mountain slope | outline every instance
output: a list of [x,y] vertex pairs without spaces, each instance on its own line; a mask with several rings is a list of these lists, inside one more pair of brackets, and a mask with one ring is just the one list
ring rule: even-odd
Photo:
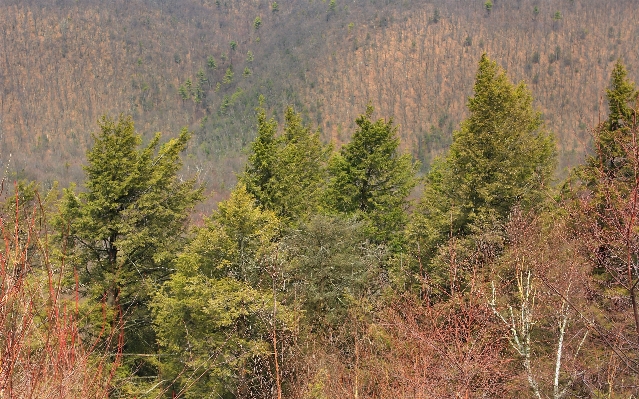
[[[509,1],[497,0],[489,13],[482,2],[391,0],[322,1],[290,0],[277,3],[265,0],[225,1],[186,0],[179,2],[146,0],[103,2],[92,0],[10,0],[0,5],[0,130],[0,161],[14,171],[16,176],[66,182],[81,180],[84,154],[100,114],[132,113],[139,129],[147,137],[159,130],[172,137],[185,124],[196,132],[186,164],[189,173],[197,171],[208,188],[223,194],[234,181],[234,173],[241,171],[244,158],[242,151],[254,136],[254,109],[263,94],[267,108],[279,119],[286,104],[293,104],[307,120],[321,128],[325,139],[343,143],[351,134],[355,118],[370,101],[380,117],[393,117],[400,127],[404,147],[427,164],[450,143],[451,132],[466,115],[465,102],[471,93],[477,61],[483,51],[506,68],[512,78],[528,82],[549,127],[560,141],[562,168],[580,162],[589,140],[588,128],[606,108],[600,103],[613,62],[622,56],[634,81],[638,79],[639,61],[635,44],[639,38],[632,0],[622,0],[612,4],[590,0]],[[215,68],[209,67],[209,56],[215,61]],[[196,94],[198,80],[202,89]]]

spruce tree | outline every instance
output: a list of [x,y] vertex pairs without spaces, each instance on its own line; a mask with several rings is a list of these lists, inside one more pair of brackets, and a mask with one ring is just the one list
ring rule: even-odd
[[240,179],[246,186],[249,193],[255,197],[262,208],[274,211],[285,223],[291,223],[307,216],[319,208],[320,197],[325,179],[327,163],[330,151],[329,147],[321,143],[318,131],[313,132],[302,121],[301,116],[289,107],[285,114],[285,124],[282,134],[276,137],[278,125],[273,119],[267,121],[264,110],[258,110],[258,134],[252,146],[252,151],[245,172]]
[[[555,145],[552,137],[544,128],[540,113],[533,108],[531,95],[524,83],[512,84],[507,77],[505,72],[484,54],[480,60],[474,87],[474,94],[468,101],[469,116],[453,134],[453,142],[446,157],[435,161],[427,177],[423,195],[409,227],[413,253],[422,278],[428,275],[431,280],[447,281],[445,258],[451,256],[443,254],[457,247],[459,252],[471,253],[479,241],[491,246],[490,253],[494,253],[502,246],[500,227],[505,222],[515,206],[528,210],[533,210],[545,202],[555,164]],[[442,246],[451,238],[465,241],[446,249]]]
[[152,304],[154,322],[161,353],[169,356],[160,358],[160,368],[169,392],[184,392],[185,398],[220,397],[238,397],[242,391],[248,397],[262,398],[271,397],[271,388],[274,384],[271,360],[273,355],[272,336],[280,337],[278,348],[282,347],[281,337],[287,334],[295,320],[291,311],[280,302],[273,287],[273,275],[277,268],[277,237],[279,233],[280,222],[272,211],[260,209],[241,182],[231,194],[197,232],[195,239],[180,253],[175,263],[176,271],[157,293]]
[[[159,132],[146,147],[140,148],[142,139],[135,131],[131,117],[120,116],[117,121],[105,116],[99,120],[100,130],[93,135],[94,145],[87,155],[85,189],[78,193],[73,187],[65,190],[56,224],[64,243],[63,247],[69,260],[78,271],[83,294],[88,300],[88,304],[96,307],[95,321],[99,330],[104,322],[118,323],[119,318],[125,322],[125,350],[140,353],[148,352],[155,346],[147,304],[155,288],[171,274],[170,263],[185,241],[184,234],[191,209],[202,198],[201,189],[196,188],[194,179],[182,180],[178,173],[182,165],[180,157],[190,139],[190,133],[185,129],[175,138],[161,145]],[[100,311],[105,304],[110,315],[105,319]]]
[[588,161],[594,167],[601,166],[608,177],[613,178],[618,175],[624,164],[626,149],[622,148],[630,144],[630,127],[632,123],[632,118],[639,92],[635,89],[635,85],[627,78],[627,71],[622,61],[618,59],[611,74],[610,83],[606,91],[609,113],[607,120],[597,130],[595,141],[595,148],[596,156]]
[[357,215],[370,222],[373,237],[376,241],[389,243],[398,240],[406,219],[406,211],[409,204],[407,198],[417,181],[415,177],[418,166],[408,154],[401,155],[398,150],[400,140],[396,135],[397,129],[392,120],[386,121],[382,119],[375,121],[371,120],[373,107],[369,105],[365,114],[359,116],[356,121],[358,127],[349,143],[343,146],[339,154],[333,157],[330,164],[330,180],[326,200],[328,208],[338,212],[350,215]]
[[445,160],[434,167],[428,178],[425,200],[431,208],[425,212],[442,214],[451,222],[446,222],[440,233],[446,236],[452,230],[454,234],[465,234],[470,232],[469,226],[490,219],[504,221],[515,205],[530,208],[543,202],[555,165],[555,146],[552,136],[544,130],[540,113],[533,108],[531,95],[524,83],[513,85],[508,79],[505,72],[484,54],[481,58],[474,87],[474,96],[468,99],[470,115],[453,134],[453,142]]

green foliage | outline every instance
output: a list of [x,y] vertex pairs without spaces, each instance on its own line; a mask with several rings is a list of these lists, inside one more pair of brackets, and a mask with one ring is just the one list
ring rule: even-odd
[[186,398],[201,398],[215,393],[221,397],[238,394],[239,389],[249,389],[257,398],[266,396],[266,386],[272,386],[269,358],[272,354],[271,336],[274,327],[280,337],[292,327],[294,318],[284,305],[275,302],[278,311],[275,315],[271,278],[277,248],[273,241],[279,232],[279,222],[272,212],[260,210],[244,186],[239,184],[228,200],[220,203],[218,209],[198,232],[194,241],[187,246],[176,262],[176,272],[155,296],[152,308],[160,348],[163,353],[180,355],[163,357],[160,368],[167,381],[175,381],[174,392],[188,386]]
[[178,90],[181,97],[183,101],[185,101],[189,99],[191,94],[190,93],[189,89],[183,84],[184,85],[180,85],[179,90]]
[[[617,187],[612,191],[619,195],[623,195],[629,191],[628,185],[632,186],[633,176],[632,164],[628,161],[628,150],[632,145],[631,127],[633,123],[632,119],[635,114],[634,108],[639,100],[639,92],[635,88],[634,83],[628,79],[626,69],[620,59],[615,65],[611,74],[610,83],[606,91],[609,110],[609,116],[596,131],[595,142],[595,156],[588,158],[586,167],[582,171],[580,176],[597,195],[603,196],[608,190],[604,187],[614,181]],[[602,177],[606,178],[602,182]]]
[[274,12],[274,13],[279,11],[279,4],[276,2],[272,2],[271,7],[272,12]]
[[435,163],[428,177],[419,212],[415,216],[413,227],[421,242],[421,251],[433,256],[433,250],[448,237],[471,234],[478,228],[506,220],[515,205],[529,210],[543,203],[555,164],[555,146],[551,135],[544,131],[540,114],[533,109],[531,94],[524,84],[513,85],[497,64],[483,55],[480,61],[474,88],[474,96],[468,100],[470,115],[453,134],[453,142],[446,158]]
[[262,21],[260,17],[261,16],[257,16],[254,21],[253,25],[255,30],[257,30],[261,27]]
[[232,66],[230,64],[226,71],[223,81],[224,84],[228,84],[232,82],[233,80],[234,74]]
[[243,76],[246,77],[250,76],[252,74],[251,70],[247,67],[246,66],[243,72]]
[[612,73],[609,87],[606,91],[609,110],[609,115],[606,123],[606,127],[609,131],[613,131],[626,128],[627,129],[634,111],[635,102],[639,99],[639,92],[635,90],[634,83],[628,80],[627,71],[621,60],[617,60]]
[[203,69],[201,68],[200,68],[197,73],[196,78],[197,76],[197,81],[199,86],[204,86],[204,84],[208,82],[208,78],[207,78],[205,73]]
[[441,18],[441,14],[439,9],[437,8],[435,8],[433,12],[432,20],[434,24],[439,22]]
[[285,257],[294,291],[304,311],[306,325],[310,328],[311,332],[326,337],[331,336],[347,322],[349,311],[363,297],[371,298],[380,292],[379,281],[382,263],[385,259],[386,252],[369,243],[365,224],[351,219],[345,219],[341,216],[330,216],[316,215],[289,236],[284,238]]
[[83,293],[89,301],[88,306],[97,306],[97,324],[112,321],[101,316],[100,304],[105,300],[117,318],[118,313],[127,320],[125,349],[137,353],[144,353],[154,346],[146,304],[155,287],[171,274],[170,264],[178,249],[183,247],[189,212],[202,197],[200,189],[195,189],[195,179],[183,180],[178,176],[181,165],[180,155],[186,147],[191,134],[185,129],[175,138],[162,145],[159,144],[160,134],[156,135],[146,147],[140,149],[141,137],[135,133],[132,118],[122,116],[116,121],[103,115],[99,122],[100,131],[93,135],[94,145],[87,155],[85,188],[77,195],[73,187],[65,190],[56,224],[59,233],[65,241],[68,262],[79,271]]
[[211,56],[210,55],[207,59],[207,64],[210,69],[217,69],[217,64],[215,58]]
[[246,61],[250,63],[254,61],[254,56],[252,52],[252,51],[249,50],[247,53],[247,57]]
[[247,186],[247,190],[257,199],[259,205],[264,209],[270,209],[286,222],[294,222],[317,210],[325,179],[326,165],[331,149],[320,142],[319,132],[311,132],[310,128],[302,123],[301,116],[290,107],[285,112],[285,124],[283,134],[276,138],[277,124],[273,119],[267,121],[264,109],[258,109],[258,132],[257,137],[251,146],[252,151],[245,172],[239,179]]
[[359,116],[356,120],[358,127],[352,137],[351,142],[342,147],[340,153],[332,158],[330,164],[330,180],[326,198],[328,208],[348,215],[356,215],[369,221],[372,229],[371,235],[376,241],[390,243],[398,240],[406,219],[406,211],[409,204],[407,197],[416,184],[415,175],[419,165],[412,162],[409,154],[400,155],[398,151],[399,140],[396,136],[397,129],[393,124],[392,119],[387,122],[382,119],[371,121],[373,108],[369,105],[365,114]]
[[231,41],[229,44],[230,47],[232,51],[235,51],[237,47],[237,42],[235,41]]
[[488,0],[484,3],[484,7],[489,15],[492,10],[493,6],[493,4],[491,0]]

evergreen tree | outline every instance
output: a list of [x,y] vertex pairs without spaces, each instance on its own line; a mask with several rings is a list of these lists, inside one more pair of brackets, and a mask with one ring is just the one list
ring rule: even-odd
[[474,96],[468,100],[470,115],[453,134],[453,142],[445,161],[436,163],[428,177],[424,200],[428,208],[423,210],[429,214],[438,213],[443,217],[440,234],[446,237],[451,230],[455,234],[467,234],[471,225],[491,220],[505,220],[515,205],[530,208],[543,202],[555,165],[555,145],[551,135],[544,130],[540,113],[533,108],[531,94],[524,84],[513,85],[502,70],[484,54],[481,58],[474,87]]
[[105,321],[100,310],[95,324],[117,320],[121,316],[125,322],[125,350],[135,353],[146,353],[155,346],[146,304],[156,286],[170,276],[170,263],[178,249],[184,245],[184,235],[190,210],[201,198],[201,190],[195,187],[195,180],[182,180],[178,175],[181,165],[180,155],[188,143],[191,134],[185,129],[175,138],[160,146],[159,132],[145,148],[139,148],[142,139],[135,131],[131,117],[121,117],[116,121],[103,115],[99,122],[100,131],[92,136],[95,142],[87,157],[85,189],[77,195],[73,187],[65,190],[56,224],[61,235],[66,241],[65,248],[74,267],[78,270],[83,293],[98,309],[105,300],[112,315]]
[[[494,256],[503,245],[502,227],[516,205],[527,211],[544,204],[555,165],[555,146],[552,136],[544,130],[540,113],[533,108],[531,94],[523,83],[513,85],[508,79],[505,72],[484,54],[480,60],[472,97],[467,101],[470,115],[453,134],[453,141],[447,157],[435,161],[427,177],[423,195],[417,210],[413,215],[409,230],[412,243],[411,247],[420,271],[418,284],[422,285],[426,278],[446,284],[450,279],[447,275],[451,253],[459,263],[478,246],[484,247],[486,256]],[[463,290],[463,277],[458,276],[458,288]],[[444,244],[451,239],[450,246]]]
[[[639,278],[636,266],[636,255],[639,251],[639,242],[637,218],[637,199],[639,195],[639,147],[637,140],[639,129],[637,114],[639,103],[638,93],[633,82],[627,78],[627,72],[620,60],[613,69],[607,95],[609,110],[609,118],[593,129],[594,137],[594,155],[588,158],[586,164],[577,174],[583,183],[579,191],[578,209],[583,217],[577,225],[592,253],[595,266],[592,270],[594,281],[600,287],[602,294],[596,299],[598,303],[606,312],[613,313],[632,309],[632,317],[619,316],[619,319],[634,320],[634,333],[627,326],[624,334],[631,334],[635,336],[627,342],[639,340],[639,300],[637,300],[637,282]],[[619,308],[611,298],[625,297],[626,303],[630,303],[630,307]]]
[[276,164],[278,148],[278,143],[276,139],[277,123],[273,118],[267,120],[265,109],[259,108],[257,115],[257,136],[251,145],[252,152],[249,156],[246,168],[244,173],[240,178],[241,182],[246,185],[248,192],[256,198],[258,204],[263,208],[270,209],[274,206],[269,187],[276,174]]
[[267,120],[263,108],[258,111],[258,135],[252,146],[252,151],[245,172],[240,179],[246,185],[247,189],[257,200],[260,207],[274,211],[278,217],[287,223],[294,222],[318,209],[326,172],[326,164],[329,156],[330,148],[320,142],[319,132],[312,132],[310,127],[304,125],[299,115],[290,107],[286,110],[284,132],[276,138],[277,124],[273,119]]
[[198,232],[196,237],[178,257],[175,263],[176,271],[157,293],[152,305],[155,324],[161,353],[180,355],[162,358],[160,367],[164,377],[172,386],[169,391],[177,392],[186,387],[185,398],[218,397],[238,397],[242,391],[245,397],[265,398],[270,396],[274,381],[271,360],[273,355],[272,336],[276,333],[280,343],[293,324],[292,313],[279,302],[273,287],[273,275],[277,268],[277,246],[275,239],[279,233],[280,222],[272,211],[260,210],[255,204],[255,200],[240,182],[228,200],[219,204],[219,208]]
[[[628,79],[626,68],[619,59],[615,65],[612,72],[609,86],[606,91],[609,110],[608,118],[597,130],[595,145],[596,156],[588,161],[591,171],[601,166],[605,174],[611,178],[618,177],[620,170],[624,168],[626,151],[623,147],[630,144],[630,130],[634,109],[639,98],[639,93],[635,88],[635,84]],[[593,179],[597,179],[596,175],[590,177],[591,183]],[[631,172],[626,170],[626,174]]]
[[364,222],[344,218],[340,215],[316,215],[289,235],[283,238],[284,258],[290,277],[289,302],[298,301],[304,313],[304,320],[310,332],[323,339],[332,340],[336,339],[344,325],[348,323],[351,310],[364,298],[370,301],[381,291],[380,278],[383,262],[387,260],[388,251],[370,242]]
[[398,151],[399,140],[396,136],[397,128],[393,126],[392,119],[387,122],[382,119],[371,121],[373,108],[369,105],[365,114],[359,116],[356,121],[358,128],[349,143],[342,147],[340,153],[332,158],[330,165],[330,181],[326,199],[329,209],[346,214],[359,215],[370,222],[373,236],[379,242],[390,242],[397,239],[406,221],[406,211],[409,205],[407,198],[416,183],[415,175],[418,168],[417,164],[412,162],[410,155],[400,155]]

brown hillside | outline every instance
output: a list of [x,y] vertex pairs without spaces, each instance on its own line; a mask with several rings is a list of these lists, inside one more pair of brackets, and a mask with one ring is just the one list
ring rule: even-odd
[[[196,133],[187,162],[189,173],[197,170],[208,187],[222,194],[232,183],[246,156],[241,151],[253,139],[254,109],[261,93],[275,116],[280,117],[285,104],[294,104],[310,122],[321,127],[327,137],[341,143],[349,138],[355,118],[370,100],[381,117],[395,117],[406,147],[428,164],[434,154],[441,153],[450,141],[451,134],[465,114],[465,102],[472,89],[476,64],[482,51],[503,65],[513,79],[528,82],[551,130],[560,141],[562,166],[579,163],[589,140],[587,129],[604,109],[600,104],[613,62],[622,56],[634,80],[639,80],[637,47],[639,30],[633,1],[599,2],[592,0],[509,1],[496,0],[489,15],[483,1],[337,0],[334,7],[324,0],[282,0],[274,10],[271,1],[144,0],[103,2],[92,0],[9,0],[0,5],[0,112],[1,144],[0,161],[5,164],[20,177],[67,181],[83,179],[80,166],[100,114],[131,113],[146,138],[157,130],[173,136],[186,124]],[[183,99],[179,90],[189,78],[195,88],[198,70],[203,70],[202,97]],[[214,57],[216,68],[207,66],[207,57]],[[224,80],[228,70],[233,72],[233,78]]]

